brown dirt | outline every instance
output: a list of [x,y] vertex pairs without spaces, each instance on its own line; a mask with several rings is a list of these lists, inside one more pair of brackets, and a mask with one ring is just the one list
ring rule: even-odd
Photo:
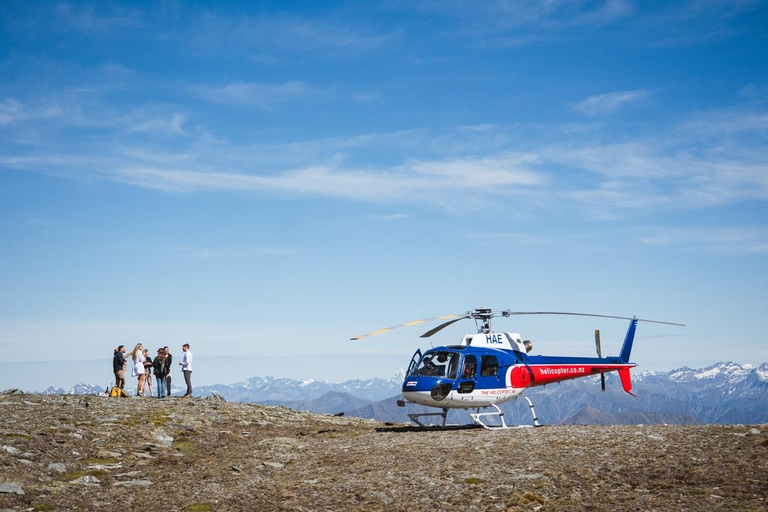
[[[412,510],[768,510],[768,426],[552,426],[491,432],[481,429],[426,431],[352,418],[342,418],[241,403],[222,403],[212,399],[159,399],[17,395],[0,397],[0,483],[16,483],[26,494],[0,494],[0,509],[23,510]],[[64,473],[48,467],[50,463],[65,463]]]

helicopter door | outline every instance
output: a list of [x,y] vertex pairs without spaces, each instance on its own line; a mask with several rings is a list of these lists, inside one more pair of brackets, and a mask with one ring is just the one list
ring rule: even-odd
[[460,381],[458,387],[458,393],[471,393],[475,387],[475,379],[477,371],[477,358],[473,355],[465,355],[460,376]]
[[420,349],[417,349],[413,356],[408,368],[406,375],[411,375],[412,372],[416,367],[422,356]]
[[477,384],[479,388],[484,389],[503,388],[505,385],[500,376],[498,358],[494,355],[481,355],[480,375],[477,380]]

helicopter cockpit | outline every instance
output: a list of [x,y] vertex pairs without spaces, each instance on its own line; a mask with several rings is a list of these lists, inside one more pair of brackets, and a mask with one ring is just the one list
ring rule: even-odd
[[459,361],[460,357],[458,353],[441,350],[430,350],[425,353],[415,370],[409,375],[412,377],[426,376],[441,377],[446,377],[450,379],[457,379],[458,373]]

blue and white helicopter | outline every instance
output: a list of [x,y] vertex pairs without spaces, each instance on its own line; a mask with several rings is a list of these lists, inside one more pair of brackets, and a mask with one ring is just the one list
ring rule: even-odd
[[[441,416],[445,428],[448,409],[476,410],[470,416],[476,424],[491,430],[509,428],[498,405],[521,396],[527,388],[583,377],[600,374],[602,387],[605,392],[605,373],[617,371],[624,390],[631,395],[630,369],[637,365],[629,361],[638,321],[679,326],[684,324],[617,316],[566,312],[514,312],[509,310],[496,312],[488,308],[479,308],[461,315],[448,315],[409,322],[352,338],[356,340],[388,332],[397,328],[417,325],[434,320],[446,320],[420,337],[426,338],[461,320],[471,318],[475,320],[478,334],[466,334],[458,344],[432,348],[423,353],[417,348],[410,362],[402,388],[403,399],[397,402],[403,408],[409,403],[442,409],[442,412],[408,414],[409,418],[420,427],[428,427],[419,419],[424,416]],[[510,317],[516,315],[568,315],[631,320],[619,356],[602,358],[599,331],[594,331],[598,358],[529,355],[533,344],[528,340],[523,341],[519,333],[491,331],[491,319],[495,317]],[[528,403],[533,417],[533,426],[540,426],[533,405],[528,397],[523,396]],[[490,407],[491,412],[480,412]]]

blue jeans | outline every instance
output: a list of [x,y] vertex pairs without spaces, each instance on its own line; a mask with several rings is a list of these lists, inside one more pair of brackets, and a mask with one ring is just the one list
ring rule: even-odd
[[156,381],[158,397],[161,398],[166,396],[166,377],[160,377],[156,376]]

